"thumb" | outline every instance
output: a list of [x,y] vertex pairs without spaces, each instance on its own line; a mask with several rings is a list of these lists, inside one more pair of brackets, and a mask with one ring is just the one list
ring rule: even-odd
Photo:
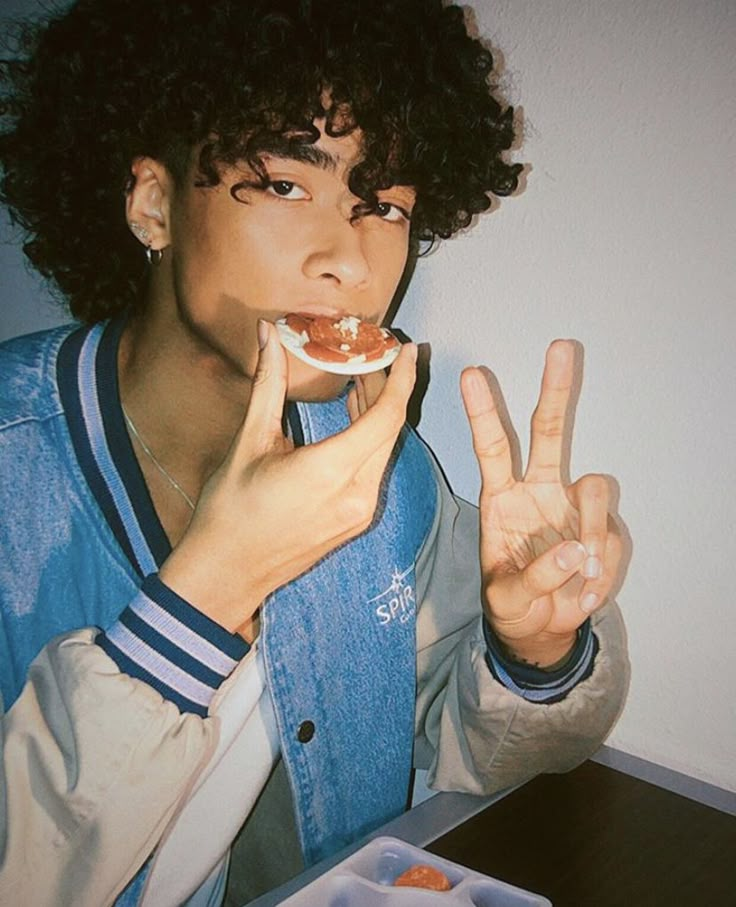
[[283,439],[282,418],[287,386],[287,365],[285,352],[278,338],[273,324],[260,318],[258,325],[259,341],[259,355],[252,385],[251,396],[242,432],[252,443],[261,448],[269,448],[275,439]]
[[556,591],[578,572],[586,556],[586,550],[578,541],[564,541],[554,546],[533,560],[520,572],[495,576],[489,585],[487,593],[491,610],[496,620],[506,627],[516,624],[527,624],[534,616],[534,602]]

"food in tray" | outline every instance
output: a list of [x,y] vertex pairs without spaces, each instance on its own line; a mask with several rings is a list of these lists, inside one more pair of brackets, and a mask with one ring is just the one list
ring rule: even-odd
[[447,876],[440,870],[430,865],[424,864],[414,864],[394,880],[393,885],[399,887],[410,887],[421,888],[438,891],[449,891],[452,886]]
[[290,313],[275,322],[282,345],[295,356],[306,363],[325,371],[349,375],[363,374],[385,368],[393,362],[400,350],[400,342],[390,331],[352,315],[331,316],[300,313]]
[[510,885],[461,865],[431,854],[402,840],[388,836],[378,836],[282,902],[285,907],[310,907],[341,904],[345,907],[388,907],[393,904],[415,905],[444,903],[449,907],[465,907],[471,905],[503,905],[509,907],[553,907],[548,899]]

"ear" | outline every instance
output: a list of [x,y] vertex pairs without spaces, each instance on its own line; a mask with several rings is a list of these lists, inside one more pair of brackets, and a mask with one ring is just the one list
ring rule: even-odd
[[153,250],[161,250],[169,246],[171,241],[169,220],[170,196],[173,182],[169,173],[164,165],[150,157],[138,157],[132,163],[131,168],[132,180],[126,196],[126,216],[130,229],[143,245]]

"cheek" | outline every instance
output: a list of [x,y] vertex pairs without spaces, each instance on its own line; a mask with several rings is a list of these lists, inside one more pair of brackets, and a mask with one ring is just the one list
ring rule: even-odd
[[179,321],[186,326],[189,336],[196,339],[202,350],[208,350],[216,355],[238,373],[245,376],[253,375],[258,356],[257,323],[259,315],[268,315],[265,311],[252,311],[240,295],[227,275],[214,267],[215,261],[203,259],[201,252],[194,252],[186,258],[183,254],[180,260],[172,259],[175,304]]
[[231,199],[223,186],[193,192],[175,214],[172,226],[172,238],[182,291],[193,297],[201,297],[203,304],[211,304],[221,295],[238,296],[243,290],[243,273],[249,271],[248,251],[252,244],[252,238],[247,235],[247,222],[242,216],[241,206]]
[[383,235],[376,236],[370,244],[371,268],[374,277],[380,285],[382,294],[386,299],[387,307],[400,281],[408,259],[409,243],[409,236],[408,231],[387,236]]
[[259,317],[270,317],[262,271],[249,253],[251,245],[243,240],[233,225],[214,222],[203,217],[195,229],[185,235],[172,251],[173,286],[177,307],[181,317],[194,331],[249,371],[257,357],[257,321]]

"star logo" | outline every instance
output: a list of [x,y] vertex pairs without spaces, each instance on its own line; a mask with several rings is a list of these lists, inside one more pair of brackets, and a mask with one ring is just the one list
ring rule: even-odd
[[377,596],[369,600],[368,604],[376,604],[375,613],[379,623],[385,626],[397,621],[401,624],[406,624],[413,619],[416,609],[412,580],[411,576],[414,564],[402,571],[395,566],[391,575],[391,581],[387,588]]
[[390,587],[389,587],[392,592],[398,592],[402,587],[405,574],[400,573],[398,570],[395,570],[392,576],[392,581]]

